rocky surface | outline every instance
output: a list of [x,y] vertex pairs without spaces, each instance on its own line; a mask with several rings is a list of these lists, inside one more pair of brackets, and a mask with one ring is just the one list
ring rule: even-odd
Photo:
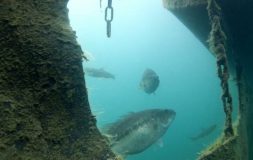
[[0,160],[105,160],[116,157],[108,147],[107,142],[101,135],[96,127],[96,120],[92,115],[90,110],[82,66],[82,51],[76,40],[75,32],[71,28],[69,23],[67,6],[68,0],[1,0],[0,5],[0,110]]

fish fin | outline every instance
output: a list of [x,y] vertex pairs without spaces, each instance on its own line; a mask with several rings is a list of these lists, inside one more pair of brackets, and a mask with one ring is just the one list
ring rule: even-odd
[[116,75],[112,75],[111,79],[112,78],[114,81],[116,79],[115,76]]
[[110,123],[107,124],[100,128],[101,132],[104,133],[108,133],[110,129],[114,127],[115,126],[116,126],[121,123],[123,123],[121,122],[127,119],[129,119],[127,118],[134,114],[136,113],[134,112],[130,112],[126,114],[119,117],[117,121]]
[[93,111],[93,115],[96,117],[98,117],[103,114],[104,114],[105,111]]
[[84,52],[83,55],[85,58],[85,60],[90,61],[91,61],[95,60],[95,56],[94,58],[93,54],[86,50],[82,51]]
[[122,119],[125,119],[130,116],[136,113],[134,112],[130,112],[124,115],[120,116],[119,121]]
[[114,140],[117,136],[118,135],[114,135],[103,133],[102,134],[105,138],[109,140],[109,142],[110,146],[111,146],[118,143],[119,142],[115,142]]
[[99,129],[103,134],[108,132],[108,130],[112,127],[114,123],[109,123],[107,124],[106,124],[99,128]]
[[114,137],[117,137],[110,134],[102,134],[109,139],[116,138]]
[[142,81],[139,86],[139,89],[144,90],[144,89],[146,86]]
[[84,59],[85,61],[89,61],[90,60],[84,53],[81,55],[82,59]]
[[157,142],[157,145],[161,148],[165,147],[164,146],[164,143],[161,137]]

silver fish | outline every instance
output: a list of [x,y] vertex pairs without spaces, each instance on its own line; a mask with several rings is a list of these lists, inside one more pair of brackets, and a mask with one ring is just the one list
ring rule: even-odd
[[197,135],[193,137],[191,137],[191,140],[196,141],[194,140],[198,140],[205,137],[209,135],[213,132],[214,132],[215,129],[216,131],[217,125],[215,124],[208,127],[209,128],[202,129],[202,131]]
[[159,80],[159,76],[151,69],[146,69],[143,74],[140,84],[140,88],[146,92],[146,93],[150,94],[155,92],[155,91],[158,87],[160,82]]
[[173,110],[167,109],[151,109],[145,110],[139,112],[131,113],[123,117],[119,120],[109,125],[102,130],[102,133],[108,137],[111,143],[111,147],[114,152],[121,155],[125,156],[135,154],[142,152],[148,148],[154,143],[160,139],[166,132],[169,127],[175,118],[176,114]]
[[108,72],[101,68],[100,69],[85,67],[84,70],[87,75],[92,77],[101,78],[110,78],[115,79],[115,76],[112,74]]

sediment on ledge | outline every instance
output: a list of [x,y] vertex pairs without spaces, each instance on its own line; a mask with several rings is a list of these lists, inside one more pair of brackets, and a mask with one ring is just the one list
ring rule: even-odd
[[51,160],[55,159],[60,160],[104,160],[115,157],[108,147],[107,142],[100,134],[96,126],[96,121],[90,111],[82,66],[82,50],[76,41],[76,37],[69,24],[68,15],[68,11],[66,7],[68,0],[48,1],[35,0],[31,1],[27,0],[2,0],[0,4],[0,102],[0,160]]

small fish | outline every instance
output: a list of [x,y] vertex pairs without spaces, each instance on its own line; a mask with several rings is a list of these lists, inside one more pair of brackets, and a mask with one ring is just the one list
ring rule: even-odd
[[140,88],[146,92],[146,93],[150,94],[155,92],[155,91],[158,87],[160,82],[159,77],[152,69],[146,69],[143,74],[140,84]]
[[202,130],[199,134],[195,136],[190,138],[190,139],[194,141],[197,140],[198,140],[207,136],[211,134],[217,127],[217,125],[215,124],[213,125],[210,126],[210,127],[203,129]]
[[166,132],[169,127],[172,123],[175,118],[176,114],[173,110],[167,109],[150,109],[128,114],[117,121],[103,128],[101,131],[105,136],[107,136],[110,142],[112,150],[116,153],[121,155],[125,157],[128,155],[137,154],[142,152],[148,148],[153,144],[159,140]]
[[101,78],[110,78],[115,79],[115,76],[112,74],[108,72],[101,68],[100,69],[85,67],[84,70],[87,75],[92,77]]

